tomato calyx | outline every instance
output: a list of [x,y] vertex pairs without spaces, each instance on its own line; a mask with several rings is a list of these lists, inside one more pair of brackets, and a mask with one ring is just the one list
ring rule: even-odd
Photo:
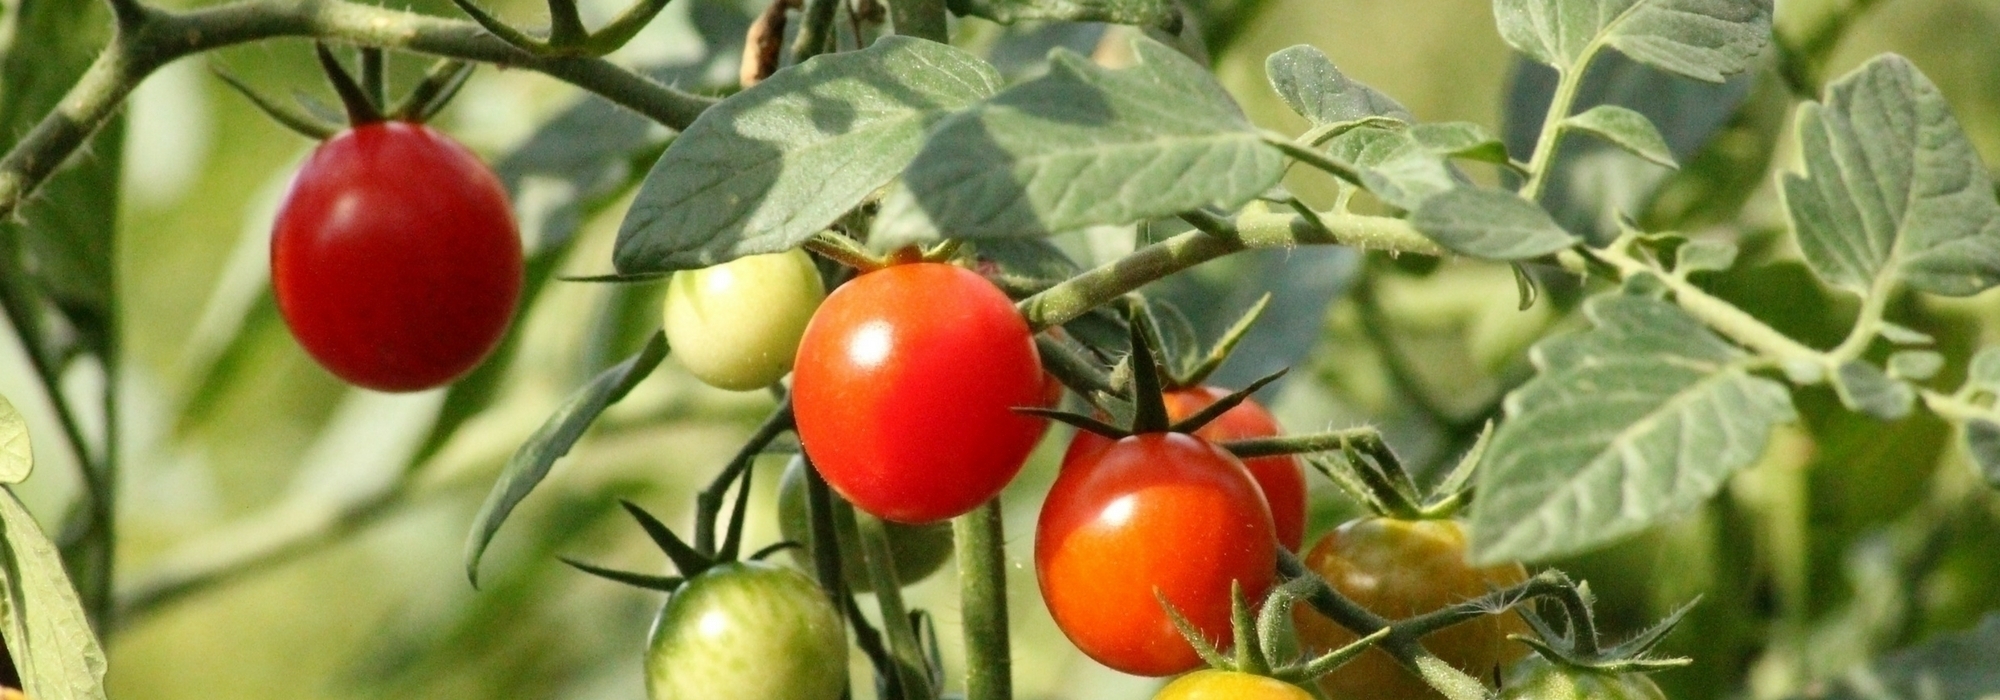
[[884,255],[875,254],[851,237],[830,230],[820,232],[807,239],[803,244],[806,249],[864,274],[894,265],[950,262],[958,255],[963,242],[956,239],[948,239],[927,249],[912,245],[900,247]]
[[300,96],[297,107],[290,106],[261,94],[219,65],[212,65],[212,71],[230,87],[248,99],[260,110],[277,122],[308,138],[324,141],[345,128],[388,121],[423,123],[437,114],[462,87],[474,68],[472,63],[447,59],[436,62],[407,94],[393,104],[388,103],[383,49],[373,47],[360,48],[360,74],[359,79],[343,67],[324,43],[315,43],[316,57],[341,103],[347,122],[343,125],[330,118],[318,116],[325,108]]
[[1258,611],[1253,614],[1239,582],[1232,582],[1231,593],[1232,638],[1229,653],[1223,653],[1160,592],[1154,592],[1174,626],[1210,667],[1220,670],[1268,677],[1302,686],[1329,672],[1364,652],[1391,633],[1393,628],[1384,627],[1351,643],[1317,656],[1281,660],[1274,657],[1291,623],[1293,606],[1312,588],[1312,582],[1300,578],[1271,589]]
[[1652,626],[1609,648],[1601,647],[1590,607],[1592,600],[1587,584],[1578,584],[1557,595],[1568,621],[1564,629],[1559,630],[1534,610],[1524,607],[1518,611],[1534,633],[1529,635],[1510,635],[1509,638],[1526,644],[1538,655],[1556,666],[1605,674],[1644,673],[1688,665],[1692,660],[1684,657],[1659,657],[1651,655],[1652,650],[1680,623],[1698,600],[1683,605]]

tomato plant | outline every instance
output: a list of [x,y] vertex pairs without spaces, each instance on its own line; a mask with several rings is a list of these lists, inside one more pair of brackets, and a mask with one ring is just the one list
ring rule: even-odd
[[445,384],[471,370],[497,346],[512,320],[523,281],[523,250],[501,182],[469,150],[423,124],[383,121],[357,126],[322,143],[301,166],[279,209],[271,244],[271,277],[279,308],[299,343],[328,370],[353,384],[384,391],[416,391]]
[[895,265],[861,275],[830,294],[809,323],[799,348],[792,395],[802,445],[829,484],[858,508],[888,520],[915,525],[960,515],[994,497],[1015,475],[1045,428],[1044,420],[1015,413],[1013,407],[1042,405],[1046,395],[1045,377],[1029,329],[1007,297],[990,282],[963,268],[935,262]]
[[1238,582],[1249,595],[1261,597],[1274,577],[1274,541],[1269,508],[1239,460],[1198,437],[1176,433],[1148,433],[1120,439],[1103,450],[1084,453],[1064,464],[1041,509],[1035,536],[1035,571],[1048,610],[1067,637],[1092,659],[1126,673],[1161,676],[1188,671],[1202,662],[1192,646],[1180,636],[1161,603],[1173,604],[1202,633],[1216,636],[1230,630],[1230,584]]
[[[1407,520],[1374,516],[1348,522],[1319,539],[1303,561],[1344,595],[1377,614],[1394,619],[1423,614],[1522,582],[1528,577],[1520,563],[1474,567],[1469,561],[1465,535],[1459,523],[1449,520]],[[1507,635],[1528,632],[1527,626],[1511,612],[1482,617],[1429,635],[1422,642],[1438,657],[1476,678],[1491,679],[1494,671],[1528,653],[1528,647],[1507,639]],[[1381,650],[1372,650],[1320,679],[1319,685],[1330,698],[1359,700],[1377,697],[1421,698],[1441,696]],[[1301,642],[1315,649],[1332,649],[1353,641],[1356,635],[1310,608],[1294,610]]]
[[[953,551],[951,529],[948,523],[932,523],[921,525],[887,523],[885,527],[898,581],[904,584],[917,582],[936,572],[950,559]],[[794,558],[801,566],[811,567],[815,544],[809,524],[804,460],[793,459],[787,465],[780,481],[777,500],[780,531],[785,539],[803,544],[803,548],[793,550]],[[847,563],[842,572],[850,591],[865,592],[872,590],[873,582],[867,570],[859,564],[863,561],[857,533],[850,528],[841,528],[841,560]]]
[[[1307,491],[1304,467],[1295,455],[1276,455],[1242,460],[1270,506],[1278,539],[1287,548],[1295,551],[1302,545],[1306,519]],[[1212,442],[1273,437],[1280,435],[1281,429],[1269,411],[1253,399],[1244,401],[1193,433]],[[1229,390],[1212,386],[1197,386],[1167,391],[1163,395],[1170,420],[1181,421],[1229,394]],[[1075,459],[1080,452],[1100,450],[1111,445],[1112,439],[1087,432],[1079,432],[1065,453],[1065,462]]]
[[748,256],[715,266],[674,273],[663,301],[664,332],[676,358],[697,378],[719,388],[742,391],[768,387],[789,372],[806,325],[824,295],[824,286],[810,257],[801,249],[780,253]]
[[1646,674],[1635,672],[1618,672],[1571,666],[1536,655],[1523,660],[1506,671],[1500,697],[1504,700],[1666,700],[1667,696]]
[[1312,696],[1297,686],[1271,678],[1238,672],[1204,669],[1177,678],[1154,695],[1154,700],[1309,700]]

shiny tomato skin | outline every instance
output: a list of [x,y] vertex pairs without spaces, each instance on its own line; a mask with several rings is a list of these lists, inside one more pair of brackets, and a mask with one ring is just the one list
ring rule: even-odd
[[1211,669],[1205,669],[1179,677],[1158,692],[1152,700],[1311,700],[1311,695],[1297,686],[1271,678],[1244,673]]
[[[1449,520],[1404,520],[1382,517],[1369,517],[1347,522],[1319,540],[1305,557],[1305,564],[1347,597],[1385,618],[1400,619],[1428,612],[1525,581],[1528,574],[1518,562],[1477,568],[1468,563],[1466,537],[1459,523]],[[1511,612],[1466,622],[1424,637],[1423,644],[1441,659],[1489,684],[1496,670],[1519,659],[1529,651],[1525,645],[1506,639],[1507,635],[1528,633],[1527,624]],[[1444,697],[1379,650],[1371,649],[1318,680],[1329,700],[1369,700],[1386,697],[1419,699]],[[1316,654],[1354,641],[1355,635],[1307,606],[1296,606],[1293,611],[1301,644]]]
[[1036,573],[1047,609],[1065,635],[1088,656],[1113,669],[1136,675],[1163,676],[1189,671],[1203,664],[1191,645],[1179,633],[1154,594],[1157,590],[1209,639],[1227,639],[1230,633],[1231,581],[1239,581],[1248,600],[1260,600],[1273,582],[1276,550],[1268,506],[1239,460],[1209,442],[1187,434],[1155,433],[1129,437],[1064,464],[1040,511],[1035,542]]
[[662,305],[663,329],[674,356],[694,377],[711,386],[734,391],[763,390],[790,372],[804,328],[826,293],[814,261],[802,250],[795,249],[777,253],[746,256],[710,267],[673,273]]
[[941,263],[912,263],[891,266],[861,275],[831,292],[807,326],[795,364],[792,397],[802,446],[831,487],[863,511],[892,522],[923,524],[961,515],[994,497],[1017,473],[1045,429],[1045,420],[1013,412],[1013,407],[1042,406],[1047,386],[1031,332],[1008,298],[989,281],[965,269]]
[[[1297,551],[1303,542],[1307,503],[1307,482],[1303,463],[1293,454],[1241,460],[1262,491],[1271,510],[1279,541],[1289,550]],[[1198,430],[1193,434],[1213,442],[1279,436],[1282,431],[1274,416],[1254,399],[1247,399]],[[1206,385],[1167,391],[1163,396],[1170,420],[1178,421],[1196,413],[1230,394],[1232,390]],[[1065,463],[1082,452],[1102,449],[1112,443],[1110,438],[1082,431],[1071,444],[1065,456]]]
[[839,612],[811,579],[794,570],[759,561],[721,563],[694,577],[673,592],[653,623],[645,666],[648,696],[652,700],[837,700],[847,688],[847,642]]
[[[941,569],[953,554],[953,537],[951,523],[943,522],[915,525],[885,522],[885,530],[897,581],[905,586],[921,580]],[[780,532],[785,540],[800,543],[802,547],[789,550],[795,562],[810,571],[814,564],[814,542],[810,524],[805,462],[795,457],[788,464],[780,480],[777,498]],[[845,527],[839,533],[843,577],[850,591],[861,593],[873,591],[873,581],[864,561],[857,528]]]
[[1538,656],[1532,656],[1508,669],[1500,696],[1502,700],[1667,700],[1667,696],[1650,678],[1641,673],[1613,673],[1563,666]]
[[299,342],[323,367],[350,383],[382,391],[416,391],[446,384],[469,372],[499,344],[513,317],[523,285],[523,251],[503,184],[475,155],[446,136],[420,124],[391,121],[363,125],[337,134],[319,146],[302,165],[277,213],[271,248],[272,282],[280,311]]

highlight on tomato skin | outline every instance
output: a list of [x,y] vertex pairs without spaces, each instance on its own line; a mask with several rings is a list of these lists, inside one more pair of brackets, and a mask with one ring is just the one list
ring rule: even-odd
[[1046,606],[1060,629],[1087,656],[1116,670],[1136,675],[1165,676],[1200,668],[1202,659],[1172,623],[1159,599],[1163,596],[1209,639],[1227,639],[1231,628],[1231,583],[1238,582],[1250,600],[1262,599],[1275,579],[1276,547],[1269,507],[1239,460],[1209,442],[1183,433],[1148,433],[1121,439],[1110,446],[1066,461],[1040,512],[1035,539],[1036,574]]
[[1014,407],[1043,405],[1049,388],[1030,329],[1002,290],[973,272],[949,264],[920,262],[894,265],[863,274],[831,292],[808,324],[796,358],[791,396],[802,446],[833,490],[867,513],[896,523],[923,524],[962,515],[994,497],[1014,478],[1046,428],[1046,420],[1017,413]]
[[352,384],[383,391],[416,391],[448,384],[472,370],[498,346],[516,313],[524,277],[522,244],[502,182],[475,155],[448,137],[419,123],[387,121],[366,124],[338,133],[316,148],[299,170],[277,213],[271,247],[272,285],[281,314],[301,345],[325,368]]

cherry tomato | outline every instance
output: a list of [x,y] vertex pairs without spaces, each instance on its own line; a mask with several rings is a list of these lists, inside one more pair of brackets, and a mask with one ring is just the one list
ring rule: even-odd
[[1534,655],[1508,669],[1501,695],[1502,700],[1666,700],[1666,695],[1649,677],[1640,673],[1613,673],[1562,665]]
[[808,254],[797,249],[781,253],[748,256],[707,268],[677,272],[672,277],[663,303],[664,331],[674,356],[699,380],[719,388],[742,391],[765,388],[789,373],[805,326],[826,293],[817,270]]
[[319,146],[299,170],[277,214],[272,243],[272,282],[281,313],[301,345],[325,368],[353,384],[384,391],[415,391],[449,383],[472,369],[498,345],[515,312],[523,280],[523,250],[504,189],[497,177],[464,147],[424,125],[393,121],[365,124],[336,135]]
[[[910,525],[888,522],[885,528],[898,582],[906,585],[922,580],[940,569],[953,553],[952,529],[949,523]],[[805,548],[790,550],[800,567],[812,568],[814,543],[810,525],[804,461],[794,457],[787,466],[780,480],[777,502],[780,529],[784,539],[800,543]],[[856,592],[872,592],[873,580],[866,568],[859,542],[859,534],[852,527],[841,531],[841,552],[843,576],[849,589]]]
[[[1281,455],[1242,460],[1262,491],[1271,509],[1279,541],[1289,550],[1295,551],[1302,545],[1306,518],[1307,488],[1304,466],[1295,455]],[[1253,399],[1248,399],[1196,431],[1195,435],[1216,442],[1277,436],[1282,432],[1274,417]],[[1163,396],[1170,420],[1178,421],[1196,413],[1230,394],[1231,390],[1210,386],[1199,386],[1168,391]],[[1078,452],[1102,449],[1112,443],[1108,437],[1080,431],[1065,456],[1065,463]]]
[[847,685],[847,644],[839,613],[813,581],[795,570],[753,561],[722,563],[692,578],[672,594],[654,622],[646,663],[648,696],[652,700],[833,700],[841,696]]
[[1007,297],[991,283],[968,270],[936,262],[893,265],[858,277],[831,293],[808,325],[797,356],[792,397],[802,446],[830,485],[859,509],[887,520],[911,524],[933,522],[963,514],[994,497],[1015,476],[1045,428],[1044,420],[1015,413],[1011,408],[1042,405],[1046,381],[1029,328]]
[[1249,600],[1260,600],[1274,579],[1276,550],[1269,507],[1238,459],[1201,438],[1179,433],[1151,433],[1129,437],[1065,463],[1041,510],[1035,542],[1036,573],[1048,611],[1069,639],[1088,656],[1116,670],[1138,675],[1163,676],[1195,669],[1203,662],[1177,630],[1154,593],[1158,591],[1209,639],[1225,639],[1230,635],[1231,581],[1238,581]]
[[[1371,516],[1344,524],[1318,541],[1305,558],[1305,564],[1347,597],[1385,618],[1398,619],[1425,613],[1527,580],[1526,570],[1517,563],[1479,568],[1468,563],[1465,534],[1458,522],[1447,520],[1412,521]],[[1440,658],[1476,678],[1490,680],[1496,670],[1528,653],[1526,646],[1505,638],[1529,630],[1518,616],[1507,612],[1463,623],[1424,637],[1423,644]],[[1379,649],[1371,649],[1318,680],[1329,699],[1438,698],[1442,696]],[[1318,653],[1353,642],[1356,635],[1307,606],[1301,605],[1293,610],[1301,643]]]
[[1311,700],[1311,695],[1297,686],[1272,678],[1239,672],[1205,669],[1178,678],[1163,688],[1154,696],[1154,700]]

